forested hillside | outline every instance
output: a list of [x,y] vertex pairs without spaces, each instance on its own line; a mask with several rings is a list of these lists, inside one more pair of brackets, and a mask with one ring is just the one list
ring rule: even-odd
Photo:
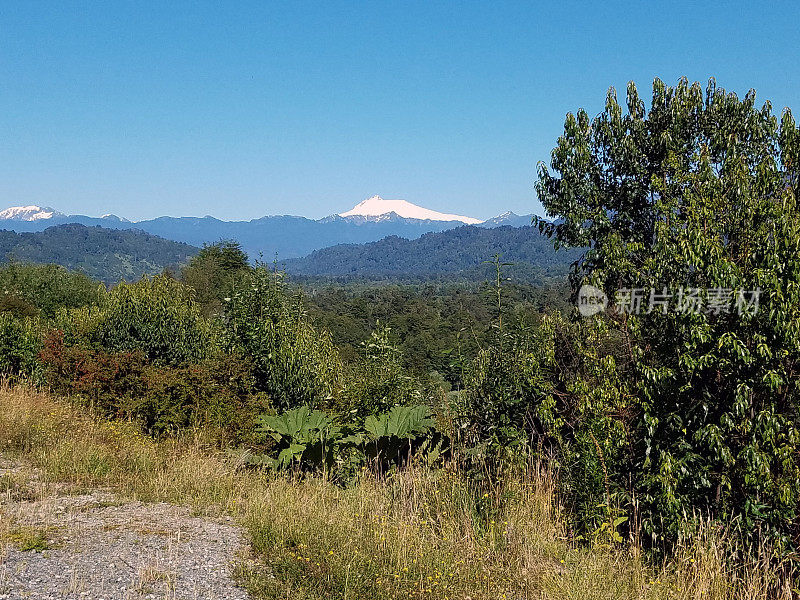
[[500,253],[503,262],[512,263],[506,270],[506,276],[519,283],[539,284],[554,276],[565,275],[570,265],[579,255],[578,250],[555,252],[551,243],[533,227],[509,227],[486,228],[471,226],[464,226],[443,232],[426,234],[415,240],[409,240],[394,236],[375,242],[361,245],[344,244],[316,251],[304,258],[288,260],[283,263],[287,273],[298,276],[323,276],[344,279],[351,278],[427,280],[441,278],[479,281],[494,277],[494,266],[485,262]]
[[58,264],[73,270],[79,270],[93,278],[109,283],[115,283],[121,280],[133,281],[144,275],[154,275],[169,267],[175,268],[197,253],[198,249],[187,244],[171,241],[136,230],[117,230],[73,224],[66,224],[51,227],[41,232],[29,233],[17,233],[12,231],[0,230],[0,258],[9,261]]

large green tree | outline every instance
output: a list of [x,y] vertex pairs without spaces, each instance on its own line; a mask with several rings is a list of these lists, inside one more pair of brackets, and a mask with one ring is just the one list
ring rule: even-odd
[[706,89],[683,79],[673,88],[655,79],[651,105],[646,107],[633,84],[629,84],[626,111],[611,89],[603,112],[591,119],[584,111],[568,115],[549,167],[541,165],[537,191],[549,215],[557,219],[540,225],[561,244],[588,248],[573,275],[573,284],[592,283],[605,291],[613,305],[605,316],[619,332],[635,397],[628,416],[630,469],[618,486],[627,490],[630,506],[655,544],[674,536],[688,517],[705,513],[731,519],[751,542],[767,541],[778,549],[800,548],[800,230],[798,187],[800,180],[800,133],[788,108],[778,118],[769,103],[758,108],[753,90],[741,99],[709,82]]
[[206,316],[220,312],[224,298],[231,294],[234,284],[244,276],[250,269],[247,255],[241,248],[240,243],[233,241],[221,241],[214,244],[207,244],[181,269],[180,278],[184,283],[195,290],[195,298]]

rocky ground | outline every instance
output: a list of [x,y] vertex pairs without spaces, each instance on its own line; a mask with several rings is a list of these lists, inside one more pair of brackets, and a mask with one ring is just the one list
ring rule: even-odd
[[0,599],[136,600],[140,599],[245,600],[248,596],[232,578],[232,562],[244,558],[244,545],[241,533],[229,519],[212,519],[193,516],[187,508],[162,503],[152,504],[124,501],[105,490],[74,490],[66,486],[40,483],[37,472],[20,464],[0,461]]

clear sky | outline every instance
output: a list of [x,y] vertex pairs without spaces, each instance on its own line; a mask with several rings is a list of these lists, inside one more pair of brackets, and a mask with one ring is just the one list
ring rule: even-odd
[[248,219],[270,214],[300,214],[315,218],[344,211],[370,195],[404,199],[437,210],[485,218],[510,210],[520,213],[541,212],[533,191],[537,161],[547,160],[568,112],[583,106],[591,115],[601,111],[608,86],[624,91],[627,80],[635,81],[646,98],[655,75],[672,84],[682,75],[702,82],[715,75],[719,85],[741,94],[754,87],[760,100],[770,99],[778,111],[789,105],[800,116],[800,2],[612,2],[383,2],[152,2],[41,3],[26,1],[0,3],[0,205],[47,204],[64,212],[97,215],[109,212],[137,220],[162,215],[212,215],[226,219]]

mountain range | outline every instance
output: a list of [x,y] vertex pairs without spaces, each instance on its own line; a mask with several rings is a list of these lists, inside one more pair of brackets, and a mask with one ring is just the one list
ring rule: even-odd
[[446,231],[466,224],[487,228],[506,225],[517,227],[531,224],[532,215],[520,216],[510,212],[485,221],[465,216],[438,212],[401,200],[385,200],[377,195],[359,203],[349,211],[316,220],[300,216],[267,216],[247,221],[224,221],[210,216],[200,217],[174,217],[166,216],[135,222],[110,214],[99,217],[80,215],[66,215],[53,208],[34,205],[13,207],[0,211],[0,228],[17,232],[38,232],[55,225],[76,224],[121,230],[130,229],[138,230],[167,239],[196,246],[228,239],[236,240],[251,257],[270,261],[277,258],[281,260],[304,256],[316,250],[341,244],[360,244],[377,241],[392,235],[412,240],[427,233]]

